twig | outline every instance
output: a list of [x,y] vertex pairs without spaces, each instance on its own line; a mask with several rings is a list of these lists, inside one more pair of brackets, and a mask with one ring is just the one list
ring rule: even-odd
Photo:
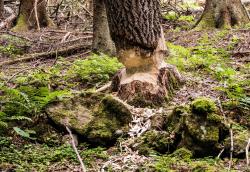
[[230,124],[230,135],[231,143],[230,154],[230,158],[228,171],[231,171],[232,164],[233,158],[234,142],[233,139],[233,133],[232,124]]
[[110,88],[111,84],[111,82],[110,82],[106,84],[100,88],[95,91],[97,92],[101,92],[106,90]]
[[40,31],[41,29],[40,30],[40,25],[38,17],[37,4],[38,6],[38,0],[35,0],[34,5],[34,9],[35,15],[37,26],[37,30]]
[[81,157],[76,147],[75,143],[74,138],[70,129],[66,126],[66,128],[71,138],[71,140],[72,146],[74,150],[81,165],[81,169],[82,167],[83,172],[87,172],[87,171],[82,159],[81,158]]
[[249,155],[250,141],[250,137],[248,140],[248,143],[246,147],[246,157],[247,169],[249,166],[249,162],[250,164],[249,159]]
[[71,32],[67,32],[63,38],[62,37],[61,43],[63,43],[68,39],[71,34]]
[[220,99],[221,98],[216,99],[218,100],[218,105],[221,113],[223,114],[224,120],[226,123],[226,116],[222,107],[222,105]]
[[223,148],[218,155],[217,158],[218,160],[220,158],[225,149],[226,148]]
[[21,73],[26,71],[29,70],[36,68],[37,67],[29,68],[31,67],[27,68],[26,68],[19,71],[14,74],[7,80],[6,80],[5,84],[9,83],[11,80]]

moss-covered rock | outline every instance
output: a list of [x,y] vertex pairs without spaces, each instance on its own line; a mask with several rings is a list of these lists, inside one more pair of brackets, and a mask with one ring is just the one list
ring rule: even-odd
[[216,155],[221,148],[221,144],[224,139],[228,133],[228,129],[224,123],[223,117],[216,113],[217,109],[215,103],[211,99],[205,98],[198,98],[192,102],[190,106],[180,106],[175,108],[172,113],[167,119],[166,123],[165,128],[168,132],[173,134],[175,137],[175,144],[177,144],[179,148],[185,147],[193,152],[195,156],[203,156]]
[[184,123],[184,127],[181,141],[179,146],[182,147],[184,146],[193,151],[196,156],[212,155],[216,155],[221,148],[222,140],[224,140],[228,134],[228,129],[224,123],[223,119],[220,115],[216,114],[217,109],[215,103],[211,99],[205,98],[198,98],[191,103],[190,108],[190,114],[185,118]]
[[192,112],[195,113],[199,115],[206,115],[213,112],[216,112],[216,108],[217,109],[215,104],[213,100],[210,99],[205,97],[200,97],[202,98],[199,98],[193,101],[191,105]]
[[46,111],[50,119],[51,119],[59,126],[63,127],[67,126],[75,132],[80,135],[87,139],[88,142],[100,145],[107,145],[112,144],[119,135],[115,134],[117,130],[127,131],[129,122],[132,120],[132,116],[128,108],[121,102],[115,98],[110,95],[106,95],[101,93],[84,92],[70,98],[50,104],[47,108]]
[[172,147],[174,143],[174,139],[172,137],[170,133],[164,131],[160,131],[153,130],[146,132],[143,136],[139,137],[136,141],[137,143],[135,148],[139,151],[140,154],[147,155],[156,151],[160,153],[165,153],[170,151],[170,148],[172,151]]
[[182,148],[178,149],[171,154],[170,153],[170,157],[177,157],[183,160],[187,161],[191,159],[193,155],[192,156],[192,151],[189,150],[185,148]]

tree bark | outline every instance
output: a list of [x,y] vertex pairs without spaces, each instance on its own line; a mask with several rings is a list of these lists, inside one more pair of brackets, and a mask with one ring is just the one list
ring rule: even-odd
[[15,31],[19,32],[20,31],[27,31],[33,29],[38,29],[44,27],[51,26],[54,24],[53,23],[48,16],[46,11],[47,1],[45,0],[37,0],[37,5],[35,4],[36,0],[20,0],[19,12],[16,25],[12,30]]
[[207,0],[206,3],[204,11],[199,21],[197,22],[196,27],[201,29],[212,28],[230,28],[236,26],[241,26],[246,24],[250,22],[249,16],[244,6],[241,2],[241,0]]
[[104,0],[93,0],[94,13],[93,22],[93,34],[94,32],[93,39],[93,51],[96,53],[103,53],[111,55],[114,55],[115,53],[115,46],[111,38],[109,29],[108,22],[105,5]]
[[173,67],[164,63],[164,57],[166,54],[166,50],[165,41],[161,24],[160,2],[156,0],[152,1],[152,0],[105,0],[106,4],[111,35],[111,36],[115,43],[119,60],[124,64],[125,68],[122,70],[114,77],[112,85],[112,90],[118,93],[118,96],[129,103],[136,106],[147,106],[162,105],[165,101],[172,93],[180,84],[181,80],[180,76],[177,70]]
[[4,15],[4,0],[0,0],[0,20],[3,19]]

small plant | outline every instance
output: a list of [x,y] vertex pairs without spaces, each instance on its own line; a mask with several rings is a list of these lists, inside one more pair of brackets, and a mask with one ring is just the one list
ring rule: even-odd
[[0,54],[5,54],[3,55],[11,56],[17,54],[21,54],[22,53],[20,49],[10,44],[6,46],[0,46]]
[[178,16],[176,12],[172,11],[171,11],[166,14],[164,16],[165,19],[170,21],[174,21],[178,19]]
[[[50,91],[47,87],[43,87],[37,88],[29,86],[22,86],[18,88],[14,89],[15,88],[7,88],[3,86],[2,85],[1,90],[3,95],[1,96],[0,97],[0,127],[3,128],[7,128],[9,123],[13,122],[14,121],[25,121],[32,122],[31,118],[40,113],[47,104],[59,97],[62,96],[69,94],[67,91]],[[32,132],[28,131],[24,131],[18,127],[14,127],[14,131],[23,137],[30,138],[30,134],[34,134]]]
[[94,85],[98,85],[102,84],[106,82],[121,68],[122,68],[122,64],[118,62],[117,58],[112,58],[108,56],[104,55],[99,56],[97,55],[92,55],[92,56],[84,60],[77,60],[71,67],[68,72],[68,75],[75,78],[80,78],[83,82]]

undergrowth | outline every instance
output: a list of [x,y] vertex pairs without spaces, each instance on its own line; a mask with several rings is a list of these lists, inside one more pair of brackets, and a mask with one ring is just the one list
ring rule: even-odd
[[[32,122],[32,118],[42,113],[45,107],[54,100],[62,98],[65,96],[69,96],[71,92],[77,90],[94,88],[100,86],[110,80],[111,78],[122,66],[117,59],[104,55],[99,56],[97,55],[92,55],[85,59],[78,60],[71,64],[60,59],[57,64],[51,67],[48,66],[35,69],[31,71],[25,71],[16,76],[8,78],[2,72],[0,76],[0,127],[3,129],[13,128],[16,133],[27,138],[31,138],[29,133],[24,129],[19,128],[12,124],[18,121]],[[15,85],[15,87],[10,87],[10,85]]]
[[[0,171],[6,168],[13,169],[17,172],[36,171],[48,171],[53,165],[57,163],[61,163],[60,166],[67,165],[79,165],[79,161],[71,145],[66,143],[59,146],[50,147],[44,144],[30,144],[24,145],[20,147],[11,143],[11,138],[1,137],[0,140]],[[100,147],[94,148],[89,148],[83,144],[78,147],[81,158],[84,159],[84,162],[87,167],[95,167],[97,159],[101,160],[105,160],[109,157],[105,149]],[[53,169],[49,170],[53,171]]]
[[221,31],[211,37],[206,34],[198,40],[197,46],[193,47],[184,47],[179,45],[175,45],[171,43],[166,43],[170,51],[170,56],[167,60],[167,62],[176,66],[181,71],[194,73],[194,75],[201,74],[207,74],[211,76],[218,81],[221,85],[214,89],[222,91],[226,94],[228,98],[234,100],[238,100],[246,97],[245,91],[250,84],[250,80],[243,77],[245,71],[239,71],[231,66],[231,62],[230,55],[230,51],[233,49],[234,45],[238,43],[239,39],[235,36],[231,39],[231,41],[226,48],[223,48],[216,46],[228,33],[227,29],[226,31]]

